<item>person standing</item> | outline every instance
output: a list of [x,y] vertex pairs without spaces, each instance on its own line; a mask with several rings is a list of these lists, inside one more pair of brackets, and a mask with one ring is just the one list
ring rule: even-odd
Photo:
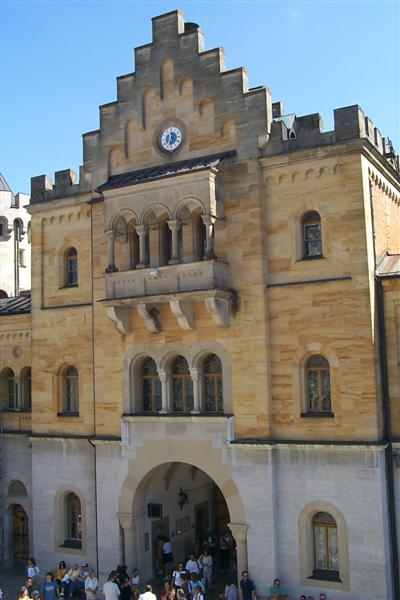
[[203,579],[205,587],[212,592],[212,576],[213,560],[211,555],[206,547],[205,547],[202,555],[199,557],[198,561],[202,569],[203,575]]
[[42,585],[41,592],[41,600],[57,600],[59,596],[59,590],[57,581],[54,578],[52,572],[48,572],[46,575],[45,580]]
[[85,581],[85,587],[86,599],[89,600],[95,600],[97,591],[99,586],[99,583],[94,569],[92,569],[89,574]]
[[219,538],[219,547],[220,567],[220,571],[223,572],[228,571],[229,567],[230,559],[230,554],[231,548],[233,544],[233,539],[231,534],[229,530],[225,529]]
[[239,600],[239,596],[237,586],[233,583],[227,583],[225,587],[224,594],[224,596],[225,600]]
[[156,596],[152,591],[152,587],[149,583],[147,586],[146,584],[146,590],[144,593],[139,596],[139,600],[157,600]]
[[38,574],[39,575],[40,571],[34,558],[30,558],[28,561],[27,566],[27,577],[31,578],[34,584],[35,580],[35,576],[36,578]]
[[119,565],[117,568],[117,583],[119,587],[120,591],[120,600],[131,600],[132,592],[126,565]]
[[108,580],[103,586],[103,593],[106,600],[119,600],[120,592],[119,588],[116,582],[117,576],[117,571],[113,570],[109,575]]
[[242,578],[240,582],[240,586],[242,593],[243,600],[255,600],[255,589],[253,581],[249,578],[248,573],[247,571],[243,571],[242,574]]

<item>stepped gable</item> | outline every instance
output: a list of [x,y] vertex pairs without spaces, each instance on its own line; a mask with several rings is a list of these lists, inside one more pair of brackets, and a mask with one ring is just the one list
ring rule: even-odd
[[[135,72],[117,78],[117,101],[100,106],[100,129],[83,134],[83,165],[80,170],[80,182],[70,169],[55,173],[55,185],[47,175],[32,178],[32,203],[41,202],[94,190],[105,183],[112,176],[211,154],[236,150],[239,158],[255,158],[259,156],[258,137],[267,135],[272,122],[272,106],[270,91],[262,86],[252,89],[248,89],[247,74],[244,67],[226,71],[224,53],[221,48],[205,51],[203,32],[195,23],[185,23],[182,11],[174,11],[152,19],[153,42],[135,49]],[[178,124],[183,130],[184,142],[173,157],[161,152],[157,146],[157,137],[161,129],[171,123]]]

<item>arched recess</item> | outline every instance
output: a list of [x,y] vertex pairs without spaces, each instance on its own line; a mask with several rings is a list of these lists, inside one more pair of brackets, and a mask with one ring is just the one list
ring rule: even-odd
[[27,490],[24,484],[19,480],[14,480],[9,483],[8,490],[8,496],[14,496],[27,497],[28,495]]
[[167,58],[162,62],[160,70],[160,80],[161,100],[173,93],[174,87],[174,64],[172,59]]
[[[200,380],[202,379],[204,361],[209,354],[215,354],[221,362],[222,366],[223,403],[223,409],[225,414],[233,414],[232,391],[232,368],[229,353],[223,345],[213,340],[205,340],[191,347],[191,359],[189,364],[190,368],[198,371]],[[201,397],[204,398],[203,392],[201,390]]]
[[[301,579],[302,585],[317,587],[323,586],[331,589],[346,590],[350,589],[349,555],[348,550],[348,533],[346,521],[340,510],[334,505],[323,500],[315,500],[304,507],[299,516],[298,522],[299,534],[299,555]],[[337,537],[339,572],[339,581],[335,581],[316,579],[312,579],[314,564],[313,517],[320,512],[328,513],[335,520],[337,528]]]
[[143,222],[147,227],[148,232],[147,237],[147,246],[146,253],[148,257],[148,262],[150,267],[156,267],[168,264],[172,254],[172,233],[168,223],[170,219],[170,214],[167,208],[161,205],[152,205],[146,212],[143,217]]
[[18,497],[18,502],[10,504],[5,512],[5,537],[7,541],[5,549],[5,558],[10,560],[14,563],[25,563],[30,554],[29,518],[27,508],[24,503]]
[[206,213],[202,202],[195,198],[186,198],[179,203],[174,212],[176,219],[181,223],[180,232],[180,250],[179,254],[182,262],[191,262],[203,260],[205,252],[206,228],[201,216]]
[[67,502],[68,498],[71,494],[76,495],[80,502],[81,515],[80,516],[81,538],[81,543],[80,547],[74,546],[74,554],[81,551],[84,555],[86,552],[87,530],[86,525],[87,521],[86,516],[86,507],[85,496],[81,490],[73,484],[67,484],[59,488],[54,498],[54,519],[53,530],[55,534],[55,544],[56,548],[73,548],[73,545],[65,544],[68,534],[68,525]]
[[[146,577],[151,576],[142,547],[142,540],[151,533],[146,528],[148,509],[148,499],[147,490],[154,477],[163,469],[163,473],[168,474],[170,466],[174,464],[201,471],[219,490],[226,504],[229,514],[229,526],[237,544],[237,557],[238,573],[247,568],[247,530],[245,509],[238,489],[233,479],[230,465],[224,464],[221,450],[204,445],[204,440],[192,438],[190,444],[185,445],[185,461],[182,461],[182,449],[181,444],[166,443],[165,438],[144,438],[142,446],[136,448],[135,459],[130,462],[130,470],[122,486],[119,499],[119,511],[117,515],[120,523],[124,530],[125,560],[137,564],[146,573]],[[169,532],[175,532],[175,516],[169,524]],[[170,504],[164,503],[164,512],[170,511]],[[192,505],[196,503],[195,497],[189,497]],[[173,552],[177,541],[176,537],[173,541]],[[154,503],[162,496],[155,495]],[[176,500],[174,496],[172,502],[176,506]],[[174,558],[180,561],[180,555]],[[178,514],[184,517],[183,511]]]

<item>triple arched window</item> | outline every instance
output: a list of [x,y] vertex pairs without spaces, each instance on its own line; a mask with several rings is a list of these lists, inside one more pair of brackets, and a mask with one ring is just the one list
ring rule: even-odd
[[302,250],[303,258],[318,258],[323,256],[322,249],[322,240],[321,217],[317,211],[310,211],[303,215],[302,222],[302,240],[303,248]]
[[140,380],[140,390],[136,386],[136,393],[141,393],[141,402],[136,399],[136,409],[145,413],[169,412],[178,413],[220,413],[224,412],[223,399],[222,364],[217,355],[210,353],[205,356],[195,368],[190,369],[186,358],[181,355],[176,355],[163,372],[165,384],[162,385],[156,363],[152,358],[148,357],[141,362],[137,374]]

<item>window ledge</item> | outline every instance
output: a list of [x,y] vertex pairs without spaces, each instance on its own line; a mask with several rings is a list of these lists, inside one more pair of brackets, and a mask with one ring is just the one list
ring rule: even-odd
[[78,287],[78,283],[74,284],[67,284],[63,286],[60,286],[59,290],[60,289],[76,288]]
[[309,412],[304,412],[299,415],[303,418],[334,418],[334,413],[329,411],[307,411]]
[[161,417],[186,417],[195,418],[199,417],[203,418],[222,417],[232,417],[233,415],[228,413],[220,412],[214,411],[216,412],[203,412],[196,414],[189,412],[170,412],[166,413],[154,412],[146,412],[124,413],[120,416],[123,418],[128,417],[132,418],[137,417],[145,417],[149,418],[154,417],[158,418]]
[[79,417],[79,412],[57,412],[57,417]]
[[66,539],[63,544],[60,545],[60,547],[65,548],[72,548],[78,550],[82,550],[82,541],[80,540]]
[[329,581],[342,583],[342,581],[339,576],[339,572],[337,571],[323,570],[319,570],[317,569],[313,571],[313,574],[307,579],[312,579],[324,581]]
[[5,413],[31,413],[32,411],[31,409],[21,408],[3,408],[2,412]]
[[299,262],[312,260],[325,259],[326,259],[326,257],[322,255],[315,255],[313,256],[304,256],[296,261]]

